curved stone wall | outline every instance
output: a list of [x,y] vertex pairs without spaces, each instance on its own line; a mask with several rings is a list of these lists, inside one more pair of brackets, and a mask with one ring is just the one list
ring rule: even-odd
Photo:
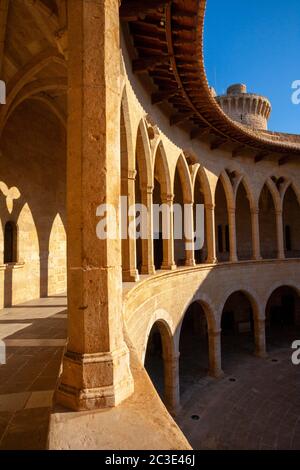
[[300,260],[295,260],[225,263],[217,265],[207,265],[191,268],[183,268],[171,273],[161,273],[143,280],[134,287],[128,287],[124,295],[124,319],[129,334],[138,352],[139,357],[143,362],[145,354],[149,332],[156,321],[162,321],[167,325],[174,341],[174,349],[178,351],[181,322],[188,307],[192,302],[197,300],[202,304],[207,316],[209,329],[219,331],[222,311],[226,301],[231,294],[238,291],[244,292],[251,302],[256,317],[264,321],[267,303],[273,291],[280,286],[288,286],[299,290]]

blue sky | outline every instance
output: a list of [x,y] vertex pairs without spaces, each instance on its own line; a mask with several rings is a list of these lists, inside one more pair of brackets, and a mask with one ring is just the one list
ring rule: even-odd
[[288,0],[284,1],[274,0],[207,0],[204,39],[204,54],[206,70],[209,83],[215,88],[218,94],[224,94],[228,85],[235,83],[246,83],[249,92],[255,92],[268,97],[272,104],[272,112],[269,124],[269,129],[283,132],[300,133],[300,105],[293,104],[291,100],[292,90],[291,85],[294,80],[300,80],[300,0]]

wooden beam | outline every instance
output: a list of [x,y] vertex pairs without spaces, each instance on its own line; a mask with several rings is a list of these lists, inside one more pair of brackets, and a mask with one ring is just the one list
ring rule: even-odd
[[128,0],[125,2],[123,1],[120,8],[120,18],[124,21],[130,22],[131,21],[136,21],[140,19],[145,19],[146,15],[155,12],[159,9],[163,8],[170,3],[171,0],[148,0],[144,2],[139,1],[135,0]]
[[268,153],[270,152],[266,152],[262,151],[257,154],[256,155],[254,159],[255,163],[259,163],[261,161],[270,154]]
[[207,127],[201,128],[196,128],[191,131],[190,136],[191,140],[198,138],[200,138],[204,136],[209,134],[211,129],[208,125]]
[[196,21],[196,17],[195,13],[191,12],[190,12],[186,10],[177,9],[176,11],[172,13],[172,18],[179,19],[192,19]]
[[240,145],[238,146],[232,150],[232,158],[236,158],[246,147],[244,145]]
[[281,166],[289,162],[290,160],[291,155],[290,157],[290,155],[286,155],[284,156],[280,158],[279,157],[278,164],[280,166]]
[[211,143],[210,148],[211,150],[215,150],[222,146],[224,143],[228,142],[228,139],[220,137],[221,138],[217,138],[212,142]]
[[151,96],[152,103],[153,105],[158,104],[162,102],[171,98],[177,94],[180,93],[181,89],[179,88],[174,88],[176,89],[171,89],[167,91],[162,92],[158,92],[152,93],[152,98]]
[[169,62],[171,57],[170,55],[158,55],[156,56],[148,57],[144,59],[134,59],[132,62],[132,69],[134,73],[140,73],[155,69],[158,65],[161,65]]
[[190,118],[195,115],[195,112],[193,111],[185,113],[179,113],[173,114],[170,118],[170,124],[171,126],[176,125]]

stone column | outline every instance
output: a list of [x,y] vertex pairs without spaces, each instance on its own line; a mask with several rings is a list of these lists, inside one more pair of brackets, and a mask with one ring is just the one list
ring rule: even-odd
[[295,299],[294,316],[294,321],[296,326],[300,326],[300,300],[298,296],[297,295]]
[[259,221],[259,209],[257,208],[251,208],[251,216],[252,238],[252,257],[254,260],[258,260],[262,259],[260,249],[260,242]]
[[216,251],[216,245],[215,222],[215,204],[205,204],[205,208],[206,230],[206,234],[207,252],[207,263],[215,264],[217,260]]
[[255,355],[258,357],[266,357],[266,344],[265,323],[265,318],[261,319],[260,317],[259,319],[255,319],[254,323],[255,345]]
[[126,226],[122,227],[122,231],[126,237],[122,239],[122,271],[123,281],[134,282],[139,280],[139,276],[138,271],[136,267],[136,240],[128,235],[128,231],[129,223],[133,223],[135,216],[128,216],[128,211],[129,207],[133,207],[135,203],[135,186],[136,170],[127,170],[129,171],[122,175],[121,186],[121,190],[122,196],[127,196],[127,207],[122,208],[123,212],[126,208],[126,215],[124,214],[123,222]]
[[233,262],[237,262],[238,260],[237,256],[236,235],[236,211],[235,207],[233,207],[228,209],[229,229],[229,233],[230,253],[230,261]]
[[69,48],[68,77],[68,111],[67,193],[68,289],[68,343],[63,362],[63,369],[56,397],[59,404],[75,410],[86,410],[114,406],[133,393],[133,383],[129,363],[129,353],[123,337],[121,274],[121,242],[118,236],[100,240],[96,234],[96,224],[100,221],[96,215],[97,207],[102,203],[110,204],[116,211],[116,224],[113,217],[107,217],[107,229],[118,234],[119,224],[120,169],[120,98],[119,77],[120,73],[119,24],[119,0],[88,1],[68,0]]
[[194,219],[193,206],[193,202],[189,202],[184,204],[184,225],[185,247],[185,266],[196,266],[195,260],[194,245]]
[[2,231],[2,226],[0,229],[0,266],[4,264],[4,237]]
[[179,354],[171,357],[163,358],[164,362],[164,401],[167,408],[171,415],[176,416],[180,409],[180,400],[179,377]]
[[208,330],[209,353],[209,375],[215,378],[222,377],[224,374],[222,370],[221,363],[221,330],[212,331],[214,330]]
[[146,227],[147,234],[147,238],[142,240],[142,266],[141,270],[142,274],[155,274],[154,259],[153,233],[153,186],[149,186],[141,189],[142,195],[141,193],[142,203],[147,209],[147,229]]
[[282,210],[276,210],[276,221],[277,241],[277,258],[280,259],[284,259],[285,257],[284,245],[283,230],[283,215]]
[[161,268],[162,269],[172,270],[176,269],[176,266],[174,258],[174,216],[173,205],[174,197],[173,193],[168,195],[162,195],[162,204],[166,207],[163,207],[162,224],[163,222],[163,262]]

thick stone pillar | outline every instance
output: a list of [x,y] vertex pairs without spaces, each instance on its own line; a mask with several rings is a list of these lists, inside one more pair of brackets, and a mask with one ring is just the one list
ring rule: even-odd
[[122,174],[121,185],[121,195],[127,197],[127,207],[122,207],[122,210],[125,210],[126,214],[123,214],[123,222],[125,226],[122,227],[122,231],[126,237],[122,239],[122,273],[123,281],[134,282],[139,280],[139,275],[136,266],[136,240],[128,235],[128,230],[129,224],[133,222],[135,218],[133,215],[129,215],[128,211],[130,207],[134,207],[135,201],[135,186],[136,170],[129,170]]
[[163,236],[163,262],[161,268],[162,269],[172,270],[176,269],[176,266],[174,258],[174,216],[173,205],[174,197],[173,193],[168,195],[162,195],[163,215],[162,214]]
[[142,265],[141,270],[142,274],[155,274],[154,259],[153,231],[153,186],[149,186],[141,189],[141,193],[142,203],[147,209],[147,229],[146,227],[147,234],[147,238],[142,240]]
[[236,233],[236,211],[235,207],[233,207],[228,209],[229,229],[229,234],[230,254],[230,261],[232,262],[236,262],[238,261],[237,254]]
[[194,245],[194,219],[193,206],[193,202],[189,202],[184,204],[184,225],[185,247],[185,266],[196,266],[195,260]]
[[216,245],[215,222],[215,205],[211,204],[205,204],[205,210],[206,228],[206,232],[205,237],[206,235],[207,249],[207,263],[215,264],[217,260],[216,251]]
[[179,412],[180,406],[180,400],[179,377],[179,355],[180,354],[165,358],[163,358],[164,362],[164,401],[167,408],[171,415],[175,416]]
[[[100,240],[96,234],[96,225],[99,219],[96,215],[97,208],[102,202],[118,208],[120,192],[120,108],[119,69],[120,60],[119,39],[119,0],[68,0],[69,46],[68,137],[67,175],[68,307],[68,343],[63,362],[63,369],[56,397],[59,404],[75,410],[83,410],[114,406],[129,396],[133,391],[133,383],[129,363],[129,353],[123,338],[121,274],[121,242],[118,236]],[[118,234],[119,214],[116,209],[116,225],[113,218],[107,217],[107,229]]]
[[254,323],[255,345],[255,355],[258,357],[266,357],[266,344],[265,323],[265,318],[261,319],[260,317],[259,319],[255,319]]
[[276,221],[277,241],[277,258],[280,259],[284,259],[285,257],[284,245],[283,230],[283,215],[282,210],[276,210]]
[[261,255],[260,246],[260,242],[259,221],[259,209],[257,208],[251,208],[251,215],[252,237],[252,257],[254,260],[258,260],[262,259]]
[[214,330],[208,330],[209,356],[209,375],[215,378],[222,377],[224,374],[222,370],[221,363],[221,330],[212,331]]

